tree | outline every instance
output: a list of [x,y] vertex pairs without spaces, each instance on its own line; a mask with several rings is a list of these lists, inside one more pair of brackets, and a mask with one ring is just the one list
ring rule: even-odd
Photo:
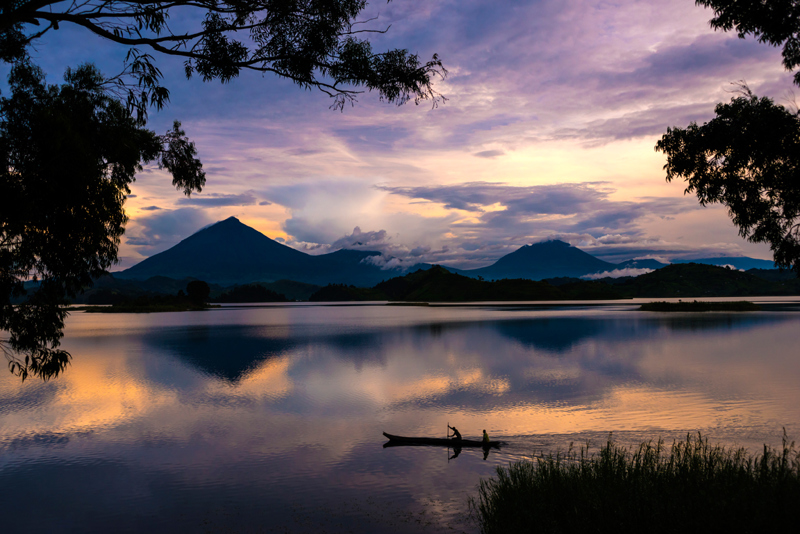
[[[735,30],[741,39],[751,34],[761,42],[776,46],[783,45],[783,64],[787,70],[792,70],[800,66],[800,0],[696,0],[696,4],[712,8],[715,16],[710,22],[712,28],[726,31]],[[794,83],[800,86],[800,72],[794,76]]]
[[[677,177],[685,179],[688,183],[685,193],[696,193],[701,204],[720,203],[725,205],[741,236],[752,242],[769,243],[777,266],[793,269],[800,276],[800,111],[791,112],[768,98],[758,98],[743,84],[741,95],[733,98],[729,104],[717,104],[715,118],[702,126],[692,123],[685,129],[671,127],[654,148],[667,154],[666,177],[668,182]],[[713,28],[725,31],[735,30],[741,39],[751,34],[760,41],[775,46],[783,45],[783,64],[789,71],[800,66],[800,0],[696,0],[697,4],[714,9],[714,18],[709,22]],[[794,83],[800,86],[800,72],[794,76]]]
[[[168,90],[160,85],[161,73],[156,67],[152,53],[183,58],[186,77],[197,73],[205,80],[229,81],[243,70],[274,74],[291,80],[303,88],[317,88],[334,98],[333,108],[341,109],[364,89],[378,91],[381,100],[401,104],[412,99],[416,102],[432,98],[435,104],[441,97],[432,87],[432,77],[446,73],[437,55],[423,64],[417,55],[399,48],[376,54],[364,36],[385,31],[368,28],[358,17],[368,4],[365,0],[117,0],[6,0],[0,11],[0,56],[6,61],[20,55],[28,45],[48,32],[70,24],[129,48],[123,75],[113,78],[120,85],[126,85],[126,75],[134,77],[135,87],[129,87],[128,102],[143,117],[149,105],[163,106],[169,96]],[[190,28],[175,32],[168,23],[170,19]]]
[[[206,179],[200,162],[195,158],[196,152],[177,122],[169,133],[160,136],[142,127],[123,104],[105,93],[103,76],[91,65],[67,71],[63,86],[46,85],[41,70],[25,61],[13,67],[9,79],[11,98],[0,98],[0,329],[8,332],[10,337],[0,340],[0,347],[8,359],[11,371],[25,378],[30,373],[46,378],[58,375],[67,364],[71,355],[58,348],[66,315],[65,304],[116,261],[119,242],[127,219],[122,206],[136,172],[142,170],[142,163],[156,162],[172,174],[174,185],[185,192],[200,191]],[[26,295],[25,281],[38,281],[39,287],[25,303],[14,306],[11,299]]]
[[[124,197],[141,163],[156,161],[173,174],[173,183],[187,195],[202,188],[205,178],[194,147],[177,124],[163,137],[145,129],[148,107],[162,108],[170,98],[153,55],[182,57],[186,75],[227,82],[244,70],[269,73],[289,79],[304,88],[317,88],[333,98],[332,108],[341,110],[364,90],[377,91],[381,100],[396,104],[431,99],[434,105],[444,98],[432,89],[433,77],[447,74],[436,54],[427,63],[402,48],[375,54],[365,35],[386,31],[370,29],[358,17],[368,3],[364,0],[63,0],[4,0],[0,5],[0,61],[14,65],[10,81],[12,96],[0,102],[0,293],[0,329],[11,336],[0,340],[0,348],[7,356],[11,370],[25,378],[29,372],[47,378],[62,372],[71,355],[58,349],[66,313],[63,304],[114,263],[125,222]],[[46,33],[71,24],[129,49],[119,74],[105,79],[90,65],[67,71],[65,86],[46,86],[41,71],[31,64],[26,49]],[[38,281],[39,287],[24,304],[15,307],[11,302],[26,295],[25,281]],[[183,30],[173,31],[170,18]]]
[[668,156],[665,168],[668,182],[677,177],[688,181],[686,193],[696,193],[701,204],[720,203],[725,205],[741,236],[752,242],[769,242],[776,264],[800,272],[800,113],[790,111],[767,98],[759,98],[745,87],[742,95],[732,99],[730,103],[717,105],[715,118],[701,126],[693,122],[685,129],[670,127],[655,148]]
[[186,296],[194,303],[200,305],[205,304],[208,300],[210,293],[210,286],[204,281],[195,280],[188,283],[186,289]]

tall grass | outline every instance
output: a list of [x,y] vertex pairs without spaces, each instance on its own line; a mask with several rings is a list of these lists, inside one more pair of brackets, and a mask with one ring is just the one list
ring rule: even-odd
[[480,481],[478,497],[470,502],[485,534],[528,532],[566,533],[617,532],[773,532],[790,527],[789,532],[800,527],[800,455],[793,442],[789,443],[784,430],[783,446],[780,451],[765,445],[761,454],[752,455],[745,450],[713,446],[699,434],[665,447],[662,440],[645,442],[632,452],[609,439],[597,454],[589,455],[585,447],[562,454],[542,456],[497,468],[496,478]]

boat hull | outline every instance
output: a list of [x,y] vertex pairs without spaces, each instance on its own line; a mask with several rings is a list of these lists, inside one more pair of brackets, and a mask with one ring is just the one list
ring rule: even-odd
[[451,448],[478,447],[476,448],[499,448],[501,442],[495,441],[484,442],[481,440],[469,440],[463,439],[459,440],[452,438],[409,437],[392,435],[383,431],[383,435],[390,441],[383,446],[416,445],[432,445],[447,446]]

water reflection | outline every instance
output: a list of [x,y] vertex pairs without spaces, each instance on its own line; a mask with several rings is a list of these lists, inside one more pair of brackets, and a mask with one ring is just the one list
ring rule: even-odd
[[[800,367],[795,348],[800,316],[792,313],[727,314],[668,316],[621,311],[574,310],[309,308],[301,312],[287,307],[145,317],[105,318],[75,315],[68,327],[65,345],[77,357],[68,373],[55,382],[21,384],[12,377],[0,377],[0,484],[16,489],[24,510],[6,523],[15,531],[119,530],[123,531],[226,530],[425,531],[424,514],[431,530],[450,527],[475,530],[462,522],[466,494],[496,466],[543,449],[565,448],[570,441],[603,440],[609,431],[629,442],[658,435],[669,438],[700,430],[714,439],[751,446],[780,441],[781,425],[796,439],[800,434]],[[382,431],[405,435],[444,436],[447,423],[457,426],[466,438],[480,439],[481,428],[509,444],[484,459],[481,450],[456,452],[445,447],[383,447]],[[24,508],[44,499],[56,502],[45,512]]]

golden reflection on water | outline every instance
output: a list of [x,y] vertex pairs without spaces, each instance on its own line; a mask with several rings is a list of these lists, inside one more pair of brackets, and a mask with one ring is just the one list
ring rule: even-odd
[[[30,381],[21,385],[10,376],[0,378],[0,393],[6,399],[28,394],[40,400],[3,411],[0,421],[0,442],[26,435],[102,433],[113,429],[113,439],[132,442],[147,434],[184,441],[200,433],[221,431],[223,448],[251,440],[248,436],[271,435],[267,449],[273,454],[289,451],[299,443],[326,448],[326,442],[334,438],[342,447],[327,453],[340,458],[359,443],[374,440],[375,426],[400,434],[440,434],[447,423],[457,423],[463,434],[477,436],[484,427],[494,436],[511,436],[619,431],[683,431],[748,428],[800,430],[800,391],[795,386],[800,375],[800,364],[793,350],[797,322],[760,325],[746,332],[697,330],[673,331],[656,328],[644,337],[619,338],[593,334],[566,344],[537,346],[504,337],[503,331],[477,325],[478,329],[377,333],[374,338],[356,347],[364,359],[351,362],[348,347],[323,338],[302,343],[275,355],[263,354],[234,381],[204,373],[167,350],[144,345],[137,333],[157,327],[152,318],[104,316],[92,324],[85,317],[67,343],[76,360],[62,377],[46,385]],[[285,325],[261,330],[271,338],[291,338],[291,328]],[[175,328],[187,319],[176,314],[167,322]]]
[[[288,531],[311,514],[325,519],[318,531],[351,531],[339,520],[354,513],[361,532],[384,531],[389,517],[418,517],[422,511],[433,521],[432,531],[447,530],[467,516],[466,497],[482,477],[492,476],[495,467],[537,452],[564,450],[570,442],[601,441],[611,431],[625,443],[702,431],[714,441],[759,448],[762,443],[779,444],[783,425],[791,438],[800,439],[800,360],[795,347],[800,317],[791,314],[668,318],[629,311],[568,310],[412,309],[400,307],[290,307],[201,313],[71,317],[64,345],[75,357],[64,375],[48,384],[0,374],[0,484],[31,484],[29,495],[66,503],[64,509],[42,514],[43,533],[63,524],[83,524],[91,517],[95,532],[125,523],[135,532],[224,530],[264,530],[265,524]],[[444,448],[383,448],[382,431],[406,435],[445,436],[447,423],[457,426],[465,437],[479,437],[483,428],[508,444],[484,460],[481,451],[465,451],[455,460]],[[56,488],[69,486],[68,496]]]

